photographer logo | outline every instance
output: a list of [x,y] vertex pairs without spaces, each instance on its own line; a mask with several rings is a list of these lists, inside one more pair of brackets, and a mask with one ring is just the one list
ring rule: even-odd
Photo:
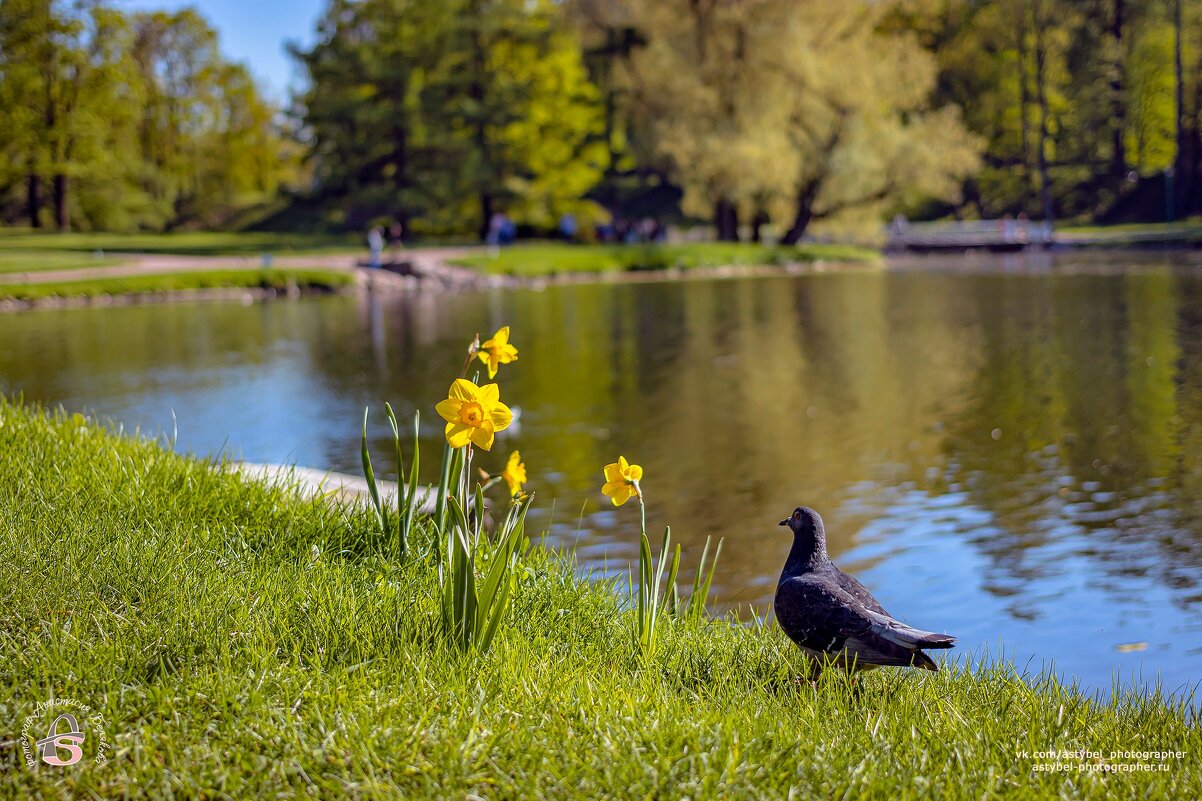
[[97,766],[107,763],[106,751],[109,747],[101,715],[92,713],[90,706],[68,699],[52,699],[38,704],[34,713],[25,718],[22,733],[23,748],[26,762],[29,767],[36,767],[38,761],[51,766],[62,767],[76,764],[89,755]]

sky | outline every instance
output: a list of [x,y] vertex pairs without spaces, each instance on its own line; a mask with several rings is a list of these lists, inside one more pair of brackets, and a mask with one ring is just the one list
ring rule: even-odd
[[228,59],[245,63],[257,79],[269,98],[278,102],[287,101],[289,87],[299,84],[299,76],[292,60],[285,51],[285,42],[292,41],[307,45],[312,42],[317,20],[325,6],[326,0],[113,0],[113,5],[127,11],[162,10],[174,11],[190,6],[196,8],[218,32],[221,51]]

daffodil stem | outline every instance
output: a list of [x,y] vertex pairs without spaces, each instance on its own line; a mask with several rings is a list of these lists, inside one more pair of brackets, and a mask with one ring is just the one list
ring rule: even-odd
[[441,535],[445,533],[447,525],[447,498],[450,480],[453,470],[453,461],[457,452],[446,442],[444,449],[441,476],[438,491],[436,506],[436,517],[438,533]]
[[472,344],[469,347],[468,354],[461,372],[461,378],[466,378],[468,371],[480,348],[480,334],[477,332]]

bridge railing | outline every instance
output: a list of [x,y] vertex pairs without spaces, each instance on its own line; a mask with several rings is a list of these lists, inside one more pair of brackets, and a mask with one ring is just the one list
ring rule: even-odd
[[1053,231],[1050,224],[1026,220],[1000,219],[927,223],[911,223],[898,219],[888,225],[888,240],[890,248],[947,248],[1047,246],[1053,242]]

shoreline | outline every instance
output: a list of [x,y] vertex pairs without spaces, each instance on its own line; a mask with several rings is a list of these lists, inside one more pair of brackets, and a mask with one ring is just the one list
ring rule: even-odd
[[[422,292],[449,293],[502,289],[526,289],[538,291],[551,286],[607,283],[660,283],[693,280],[722,280],[752,277],[790,276],[846,269],[884,268],[884,261],[851,261],[819,260],[773,265],[723,265],[690,268],[676,267],[646,270],[567,271],[535,276],[489,273],[452,264],[444,259],[415,259],[374,269],[355,266],[347,270],[353,279],[344,286],[234,287],[218,287],[69,295],[49,295],[37,298],[0,297],[0,313],[42,310],[145,305],[154,303],[217,302],[239,301],[246,304],[274,300],[326,295]],[[7,282],[15,286],[30,285]],[[52,287],[53,283],[36,286]]]
[[[149,257],[115,267],[46,272],[56,280],[39,282],[39,272],[0,274],[0,313],[25,311],[193,302],[241,302],[246,304],[305,296],[362,293],[465,292],[504,289],[542,290],[554,286],[590,284],[626,284],[806,275],[853,269],[912,269],[912,260],[975,261],[976,252],[926,255],[880,253],[874,258],[819,258],[772,264],[731,263],[700,266],[673,266],[649,269],[571,269],[526,275],[504,272],[489,272],[457,263],[457,259],[482,253],[482,248],[428,248],[403,252],[403,260],[390,262],[377,269],[362,266],[357,257],[341,254],[320,258],[301,256],[283,258],[266,268],[254,259],[199,256]],[[329,274],[331,283],[311,282],[299,286],[290,280],[284,286],[220,286],[116,292],[91,291],[61,295],[51,294],[56,284],[68,285],[89,280],[100,282],[122,279],[161,278],[165,283],[178,276],[220,272],[269,274],[277,269],[286,278],[293,269]],[[1073,253],[1115,257],[1175,253],[1197,253],[1197,248],[1133,247],[1073,247],[1040,252],[1037,261]],[[36,288],[49,294],[39,297],[3,297],[5,287]],[[1029,259],[1032,254],[1017,253],[1010,258]]]

